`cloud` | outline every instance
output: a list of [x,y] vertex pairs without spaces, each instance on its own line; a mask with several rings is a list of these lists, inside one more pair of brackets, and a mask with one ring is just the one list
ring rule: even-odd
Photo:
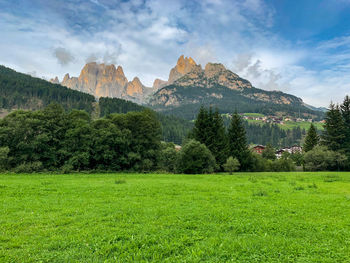
[[73,56],[69,51],[64,48],[60,47],[54,49],[53,54],[58,61],[62,66],[64,66],[74,61],[74,57]]
[[277,71],[270,68],[264,68],[261,59],[256,58],[256,54],[250,53],[241,53],[236,56],[232,63],[231,69],[242,77],[247,79],[251,81],[253,85],[257,88],[268,90],[277,90],[286,92],[289,90],[289,86],[283,79],[281,73],[277,72]]
[[0,1],[0,26],[3,36],[0,40],[0,63],[10,66],[22,72],[36,72],[49,78],[63,75],[68,72],[73,76],[77,76],[86,62],[96,61],[102,63],[122,65],[128,79],[138,76],[144,84],[151,86],[155,78],[167,79],[169,72],[180,55],[192,56],[196,61],[204,66],[208,62],[221,62],[241,76],[251,81],[256,88],[287,91],[300,97],[310,104],[327,105],[330,99],[337,101],[349,90],[350,62],[350,36],[344,36],[315,44],[301,41],[297,43],[288,41],[274,31],[276,10],[265,0],[176,0],[172,1],[158,0],[93,0],[87,1],[65,0],[34,0],[29,2],[25,0],[18,0],[15,9],[12,1]]

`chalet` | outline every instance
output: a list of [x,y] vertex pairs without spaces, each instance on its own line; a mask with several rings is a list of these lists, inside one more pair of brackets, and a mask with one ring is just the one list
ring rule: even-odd
[[254,152],[258,154],[262,154],[262,153],[265,149],[266,147],[262,145],[257,145],[252,148],[253,152]]
[[277,159],[279,159],[283,156],[282,155],[285,151],[282,149],[281,149],[277,151],[276,152],[275,154]]
[[294,145],[291,147],[290,148],[292,154],[297,153],[301,153],[302,151],[302,147],[297,145]]

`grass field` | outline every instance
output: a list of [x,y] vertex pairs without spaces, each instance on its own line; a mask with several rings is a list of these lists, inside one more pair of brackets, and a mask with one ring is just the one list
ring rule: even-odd
[[0,262],[350,262],[350,173],[328,173],[247,173],[228,175],[97,174],[45,175],[0,175]]

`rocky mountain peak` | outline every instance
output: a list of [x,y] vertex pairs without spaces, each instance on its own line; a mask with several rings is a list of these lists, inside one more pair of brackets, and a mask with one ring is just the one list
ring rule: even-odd
[[174,81],[175,81],[183,76],[188,73],[195,70],[196,69],[201,69],[201,66],[196,64],[196,62],[190,57],[184,57],[184,55],[181,55],[177,62],[176,66],[170,71],[168,82],[170,84],[174,83]]
[[57,76],[54,78],[50,79],[50,82],[54,84],[60,84],[58,77]]
[[63,83],[70,79],[70,76],[68,72],[67,75],[66,73],[63,79],[62,82]]
[[129,83],[121,66],[116,67],[114,64],[99,64],[95,62],[90,62],[84,66],[78,78],[69,76],[69,74],[66,74],[61,84],[70,88],[85,92],[93,95],[96,97],[113,97],[130,99],[141,103],[146,89],[142,84],[139,78],[136,77]]
[[218,74],[223,73],[227,70],[226,69],[224,65],[219,63],[207,63],[205,67],[205,75],[210,78]]
[[127,84],[126,90],[126,94],[129,96],[137,96],[143,94],[144,90],[144,87],[138,77],[135,77],[132,81]]
[[157,78],[157,79],[154,80],[153,86],[153,90],[156,91],[166,86],[168,82]]

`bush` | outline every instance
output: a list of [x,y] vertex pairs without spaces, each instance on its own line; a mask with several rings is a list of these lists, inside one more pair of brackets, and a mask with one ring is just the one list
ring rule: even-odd
[[162,143],[162,148],[160,154],[159,162],[159,166],[160,170],[169,172],[174,173],[176,170],[177,153],[175,149],[175,145],[172,143]]
[[14,170],[15,173],[28,173],[39,172],[43,170],[43,166],[41,162],[37,161],[38,162],[25,163],[18,165]]
[[263,158],[260,154],[255,153],[251,153],[251,171],[254,172],[262,172],[267,170],[268,162],[267,160]]
[[337,170],[344,168],[346,160],[347,160],[346,156],[340,153],[329,150],[327,147],[323,146],[315,146],[314,148],[306,153],[304,157],[305,169],[311,171]]
[[212,173],[216,165],[215,159],[212,154],[206,146],[197,141],[193,140],[189,140],[182,148],[179,154],[178,160],[177,164],[178,172],[182,173],[191,174]]
[[239,169],[240,164],[237,158],[233,158],[231,155],[227,160],[225,164],[224,163],[224,167],[225,171],[230,173],[231,174],[235,171]]
[[293,171],[295,170],[295,165],[293,161],[291,159],[287,158],[281,158],[273,161],[269,160],[269,169],[270,171],[279,172],[286,171],[284,172]]
[[0,170],[6,169],[7,165],[8,154],[9,152],[9,147],[0,147]]

